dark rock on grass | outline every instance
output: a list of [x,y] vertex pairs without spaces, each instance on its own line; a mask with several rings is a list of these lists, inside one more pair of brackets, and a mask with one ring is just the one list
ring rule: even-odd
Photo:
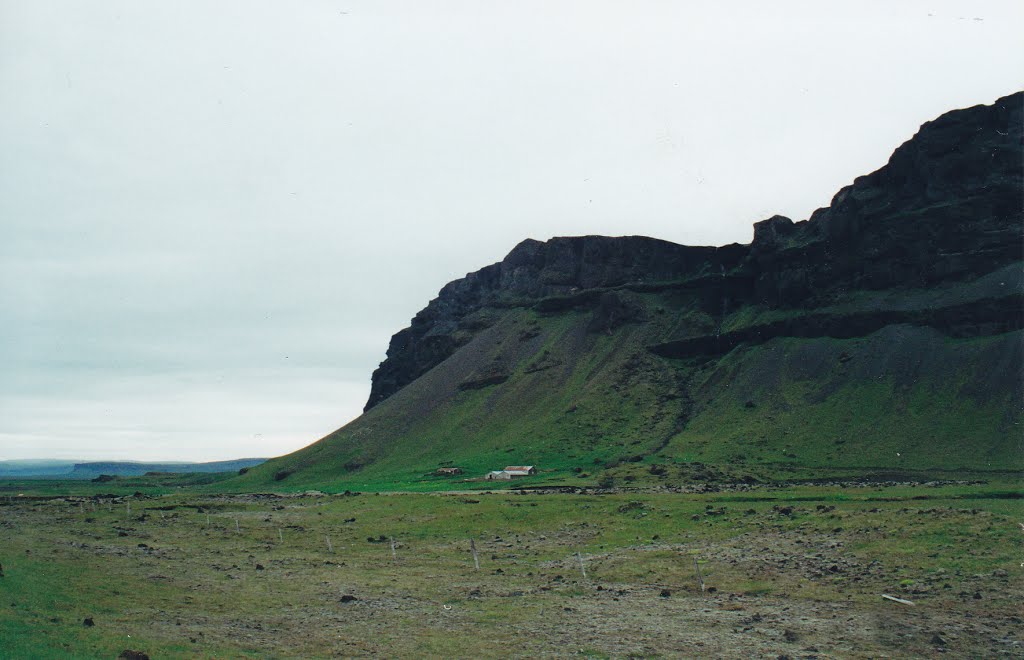
[[786,629],[783,634],[783,638],[788,642],[794,642],[799,639],[799,635],[795,632],[791,630]]
[[659,595],[663,598],[667,598],[671,597],[671,593],[669,589],[662,589]]
[[150,656],[142,651],[130,650],[126,649],[119,654],[118,660],[150,660]]
[[457,386],[460,391],[474,390],[481,389],[495,385],[499,385],[508,380],[510,374],[502,372],[495,372],[486,374],[478,378],[472,378],[463,382]]
[[261,564],[256,564],[255,570],[260,571],[261,571],[265,570],[265,567]]
[[946,646],[948,642],[937,633],[931,637],[930,642],[931,643],[937,646]]
[[83,626],[86,627],[91,627],[95,626],[95,623],[93,617],[86,617],[83,621]]
[[357,599],[356,597],[352,595],[346,594],[341,597],[340,602],[344,603],[348,603],[356,601]]

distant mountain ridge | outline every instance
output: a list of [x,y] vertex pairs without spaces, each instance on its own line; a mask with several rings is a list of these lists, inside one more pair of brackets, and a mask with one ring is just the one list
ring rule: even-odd
[[1022,328],[1024,324],[1024,150],[1022,146],[1024,92],[994,102],[947,113],[925,124],[875,172],[858,178],[802,223],[778,215],[755,224],[751,244],[691,248],[652,238],[588,236],[522,241],[503,260],[450,283],[391,340],[385,360],[375,372],[364,415],[309,447],[258,467],[233,482],[238,487],[431,483],[438,466],[459,465],[466,474],[482,474],[510,463],[534,464],[547,481],[587,484],[609,479],[678,483],[696,479],[765,479],[840,475],[1024,471]]
[[70,479],[92,479],[102,474],[114,476],[140,476],[150,472],[181,473],[207,473],[237,471],[243,468],[253,467],[266,461],[266,458],[244,458],[231,460],[210,462],[171,462],[167,463],[151,462],[117,461],[82,462],[42,459],[31,459],[7,461],[0,461],[0,478],[35,478],[40,477]]

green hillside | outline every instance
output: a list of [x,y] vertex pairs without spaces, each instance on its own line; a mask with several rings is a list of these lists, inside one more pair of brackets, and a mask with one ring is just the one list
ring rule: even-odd
[[[858,338],[776,338],[759,345],[738,347],[720,358],[669,359],[653,355],[647,348],[676,335],[702,330],[705,320],[674,293],[629,294],[629,301],[643,311],[644,322],[626,323],[610,331],[593,332],[594,311],[577,309],[547,314],[529,308],[509,311],[457,353],[349,425],[304,450],[257,467],[231,483],[233,487],[271,487],[278,489],[405,489],[494,486],[430,474],[441,466],[460,466],[470,478],[512,464],[536,464],[541,474],[515,484],[687,483],[696,480],[771,479],[928,473],[984,474],[1024,469],[1020,424],[1020,331],[967,339],[954,339],[925,326],[895,325]],[[479,386],[490,378],[504,382]]]
[[[545,485],[616,486],[656,484],[671,487],[722,482],[878,478],[1012,477],[1024,471],[1022,330],[1024,326],[1024,212],[1021,201],[1024,92],[991,104],[953,111],[925,124],[877,171],[858,178],[804,222],[777,216],[755,224],[752,244],[691,248],[651,238],[590,236],[523,241],[503,260],[450,283],[390,341],[386,359],[374,373],[365,415],[303,450],[267,462],[221,485],[228,489],[421,490]],[[512,482],[483,482],[482,475],[509,465],[534,465],[539,474]],[[462,467],[462,475],[436,476],[440,467]]]

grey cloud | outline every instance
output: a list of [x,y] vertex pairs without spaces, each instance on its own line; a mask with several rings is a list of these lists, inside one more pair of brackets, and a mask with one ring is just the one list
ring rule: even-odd
[[652,2],[485,3],[364,1],[165,3],[0,0],[0,458],[47,456],[198,459],[251,454],[253,434],[262,432],[260,453],[290,452],[357,414],[389,340],[446,282],[501,258],[521,239],[580,234],[645,234],[692,245],[750,241],[751,223],[778,212],[802,219],[855,176],[874,170],[920,123],[954,107],[990,101],[1020,87],[1024,56],[1015,45],[1024,10],[1015,2],[986,2],[971,7],[985,22],[957,21],[958,2],[745,4],[724,6]]

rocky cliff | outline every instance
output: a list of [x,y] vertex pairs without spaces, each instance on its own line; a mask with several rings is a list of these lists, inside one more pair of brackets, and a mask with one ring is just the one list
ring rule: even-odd
[[855,318],[828,312],[723,334],[720,324],[731,311],[751,304],[781,310],[829,308],[862,292],[930,287],[971,281],[1022,259],[1022,111],[1024,92],[984,105],[953,111],[923,125],[915,136],[895,150],[886,165],[837,192],[830,205],[800,223],[779,215],[755,224],[752,244],[717,247],[690,247],[650,238],[593,236],[522,241],[505,259],[446,285],[409,326],[392,337],[385,360],[374,373],[367,411],[442,362],[493,322],[498,315],[484,311],[510,307],[601,306],[603,315],[624,318],[635,312],[616,308],[618,298],[606,294],[617,289],[687,288],[700,292],[702,310],[717,320],[716,332],[652,348],[662,355],[729,350],[740,343],[778,336],[852,336],[902,321],[938,327],[959,334],[1021,327],[1020,291],[1004,287],[978,294],[979,299],[953,301],[948,312],[938,300],[932,308],[909,310],[862,310]]

